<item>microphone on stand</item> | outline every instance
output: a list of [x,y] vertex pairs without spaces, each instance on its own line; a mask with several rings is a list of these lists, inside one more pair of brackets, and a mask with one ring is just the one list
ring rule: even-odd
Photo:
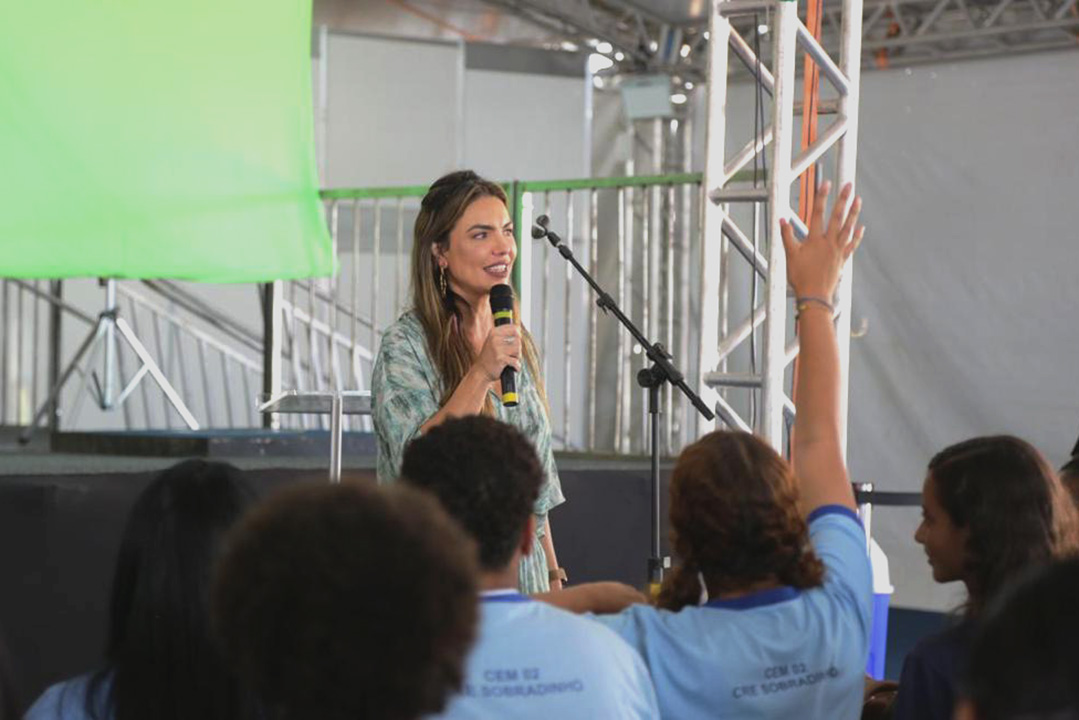
[[549,230],[549,219],[547,215],[541,215],[536,219],[531,231],[533,239],[541,239],[546,237],[551,244],[558,249],[561,244],[561,239],[553,231]]
[[[513,323],[513,288],[507,284],[500,284],[492,287],[489,298],[495,327]],[[515,385],[515,376],[516,370],[510,366],[506,366],[501,372],[501,398],[504,407],[514,407],[518,405],[518,397]]]

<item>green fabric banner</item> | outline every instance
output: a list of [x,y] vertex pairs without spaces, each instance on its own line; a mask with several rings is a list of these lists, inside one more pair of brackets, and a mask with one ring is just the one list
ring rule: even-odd
[[37,278],[86,277],[171,278],[219,282],[258,281],[329,274],[334,269],[331,244],[322,215],[314,153],[310,58],[311,0],[58,0],[47,2],[16,0],[0,4],[0,277]]

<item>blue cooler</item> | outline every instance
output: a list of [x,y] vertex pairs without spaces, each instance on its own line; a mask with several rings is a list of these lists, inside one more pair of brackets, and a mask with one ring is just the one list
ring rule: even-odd
[[866,673],[876,680],[883,680],[887,650],[887,635],[889,603],[894,589],[890,582],[888,558],[873,538],[869,538],[869,551],[873,580],[873,608],[869,652]]

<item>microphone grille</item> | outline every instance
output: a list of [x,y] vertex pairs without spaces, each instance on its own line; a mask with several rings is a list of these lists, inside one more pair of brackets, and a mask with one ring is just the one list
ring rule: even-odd
[[507,298],[512,299],[514,295],[513,288],[508,284],[499,284],[492,287],[490,293],[491,299],[500,298]]

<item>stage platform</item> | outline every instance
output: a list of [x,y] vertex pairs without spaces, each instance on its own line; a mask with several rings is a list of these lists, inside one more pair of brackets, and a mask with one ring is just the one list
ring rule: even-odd
[[[102,659],[113,566],[125,517],[135,498],[156,472],[186,457],[203,457],[230,462],[247,471],[254,488],[263,495],[295,482],[327,482],[330,438],[326,432],[127,433],[118,435],[66,434],[51,439],[39,432],[28,446],[19,446],[13,429],[0,429],[0,624],[11,651],[24,701],[32,700],[48,683],[98,667]],[[618,580],[642,587],[646,582],[650,538],[649,459],[607,458],[568,454],[556,456],[566,503],[550,513],[558,559],[573,581]],[[374,441],[368,433],[346,433],[342,474],[344,482],[375,482]],[[664,496],[670,467],[664,466]]]

